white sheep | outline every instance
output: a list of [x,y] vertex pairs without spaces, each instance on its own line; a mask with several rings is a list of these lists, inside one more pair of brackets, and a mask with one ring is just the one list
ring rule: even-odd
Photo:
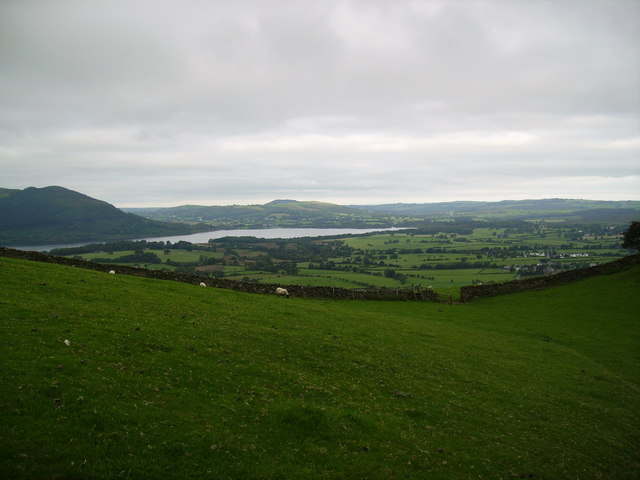
[[206,287],[206,284],[204,282],[200,282],[199,285],[199,286],[204,287]]
[[112,274],[114,274],[117,273],[113,270],[111,270],[107,273]]
[[278,287],[275,292],[277,295],[286,296],[288,299],[289,297],[289,293],[286,289],[279,287]]

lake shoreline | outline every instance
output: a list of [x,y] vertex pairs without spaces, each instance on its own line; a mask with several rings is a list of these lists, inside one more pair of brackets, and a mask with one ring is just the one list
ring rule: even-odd
[[[410,229],[410,227],[350,228],[286,228],[247,229],[214,230],[183,235],[179,235],[128,239],[128,241],[168,242],[175,243],[181,241],[197,244],[207,243],[211,239],[218,239],[226,237],[253,237],[263,239],[282,239],[328,237],[347,235],[357,235],[377,232],[402,231]],[[97,240],[73,243],[36,245],[21,245],[17,246],[7,245],[6,247],[18,250],[42,252],[60,248],[73,248],[93,244],[99,244],[117,240]]]

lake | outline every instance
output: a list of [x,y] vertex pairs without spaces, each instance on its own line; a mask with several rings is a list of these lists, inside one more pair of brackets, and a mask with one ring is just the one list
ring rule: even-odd
[[[405,230],[401,228],[394,227],[392,228],[370,228],[366,229],[348,228],[283,228],[261,229],[248,229],[218,230],[185,235],[139,238],[133,240],[161,241],[175,243],[179,241],[186,241],[192,243],[207,243],[209,239],[216,239],[226,237],[236,237],[247,236],[266,239],[286,239],[308,237],[330,236],[352,234],[360,234],[383,231],[392,231]],[[58,248],[69,248],[82,246],[91,243],[104,243],[99,241],[68,244],[43,245],[31,246],[14,246],[10,247],[20,250],[35,251],[46,251]]]

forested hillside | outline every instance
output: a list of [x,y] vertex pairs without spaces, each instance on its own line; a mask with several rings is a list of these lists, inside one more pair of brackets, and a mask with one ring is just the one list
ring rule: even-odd
[[171,224],[159,222],[121,211],[111,204],[59,186],[40,188],[29,187],[23,190],[1,189],[0,194],[0,245],[31,244],[61,242],[75,242],[157,235],[187,234],[196,230],[193,226],[182,224]]

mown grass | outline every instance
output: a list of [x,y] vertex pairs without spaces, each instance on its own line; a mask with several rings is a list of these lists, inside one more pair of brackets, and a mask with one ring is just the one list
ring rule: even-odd
[[640,373],[639,269],[546,290],[486,299],[469,305],[443,305],[434,303],[339,301],[275,298],[2,258],[0,262],[0,354],[3,362],[0,372],[0,478],[104,479],[109,478],[409,478],[464,479],[470,478],[629,479],[640,477],[639,437]]

